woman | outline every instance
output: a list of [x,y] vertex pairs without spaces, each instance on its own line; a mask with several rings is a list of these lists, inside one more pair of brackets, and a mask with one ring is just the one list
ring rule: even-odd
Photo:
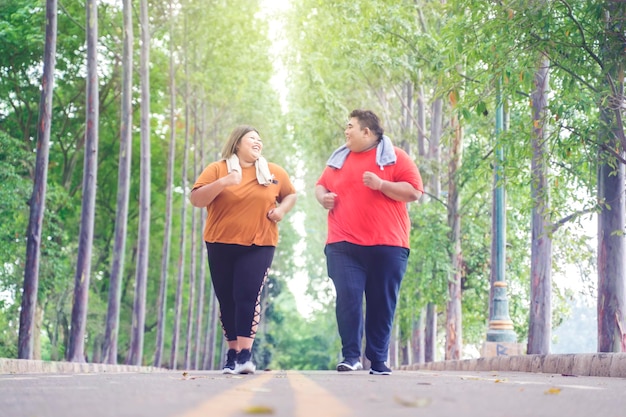
[[260,294],[271,264],[278,239],[278,224],[297,202],[295,190],[285,170],[276,164],[267,162],[261,155],[263,144],[258,131],[250,126],[239,126],[233,130],[222,150],[222,159],[208,165],[198,178],[191,191],[190,200],[195,207],[207,207],[207,216],[204,234],[213,287],[220,306],[220,318],[228,346],[227,358],[222,372],[229,374],[253,374],[256,368],[251,359],[251,351],[260,317]]

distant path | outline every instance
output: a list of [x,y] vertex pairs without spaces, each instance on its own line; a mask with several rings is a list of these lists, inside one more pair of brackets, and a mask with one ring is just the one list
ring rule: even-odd
[[6,374],[0,375],[0,417],[219,417],[264,415],[282,417],[389,417],[398,416],[521,417],[588,416],[626,417],[626,378],[570,376],[543,373],[482,371],[396,371],[390,376],[370,376],[367,371],[340,373],[333,371],[262,371],[252,375],[224,375],[216,371],[193,371],[165,372]]

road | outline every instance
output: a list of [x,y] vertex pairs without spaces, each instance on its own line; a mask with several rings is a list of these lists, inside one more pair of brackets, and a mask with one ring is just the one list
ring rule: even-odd
[[262,371],[252,375],[224,375],[217,371],[168,372],[0,374],[0,417],[192,417],[270,415],[280,417],[315,417],[374,416],[537,417],[548,416],[589,417],[595,415],[605,417],[626,417],[626,379],[617,377],[569,376],[547,373],[476,371],[470,372],[452,371],[400,370],[389,376],[373,376],[364,371],[341,373],[334,371]]

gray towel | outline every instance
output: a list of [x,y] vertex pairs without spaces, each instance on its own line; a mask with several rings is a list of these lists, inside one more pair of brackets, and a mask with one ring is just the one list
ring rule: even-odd
[[[269,169],[267,160],[261,156],[255,163],[257,181],[261,184],[267,186],[272,183],[274,178]],[[238,157],[235,153],[226,159],[228,174],[233,170],[238,170],[236,171],[242,172]]]
[[[391,141],[387,136],[383,135],[376,148],[376,162],[379,166],[381,170],[384,170],[384,166],[395,164],[396,160],[396,156],[393,143]],[[332,153],[327,162],[328,166],[338,169],[341,169],[350,151],[344,144]]]

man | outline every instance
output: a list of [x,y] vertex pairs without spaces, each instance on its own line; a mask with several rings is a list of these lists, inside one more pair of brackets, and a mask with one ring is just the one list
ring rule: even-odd
[[346,143],[332,154],[316,185],[315,194],[319,203],[328,211],[328,233],[325,249],[328,273],[334,284],[336,292],[336,317],[342,344],[343,359],[337,366],[337,372],[361,370],[361,342],[363,334],[363,322],[362,301],[365,293],[366,310],[365,315],[366,356],[371,362],[370,375],[390,375],[392,370],[386,365],[393,319],[400,285],[406,270],[409,253],[410,220],[406,203],[418,200],[424,191],[421,176],[415,163],[402,149],[395,147],[384,133],[378,117],[370,110],[353,110],[345,130]]

